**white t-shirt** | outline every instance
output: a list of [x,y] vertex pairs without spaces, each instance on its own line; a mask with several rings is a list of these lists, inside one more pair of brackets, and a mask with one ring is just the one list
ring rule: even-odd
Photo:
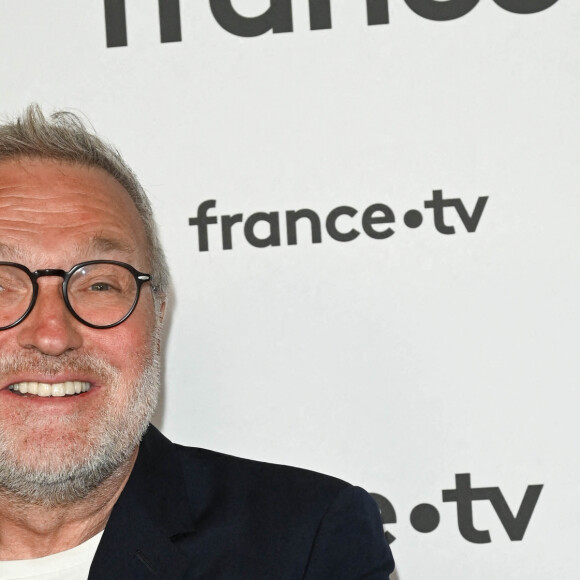
[[91,564],[94,557],[103,532],[101,532],[80,545],[68,550],[44,557],[34,559],[7,561],[0,561],[0,580],[87,580]]

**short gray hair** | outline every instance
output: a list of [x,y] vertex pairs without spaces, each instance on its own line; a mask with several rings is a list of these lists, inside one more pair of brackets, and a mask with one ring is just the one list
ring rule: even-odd
[[158,307],[160,298],[167,294],[170,279],[168,267],[160,242],[150,202],[135,174],[125,162],[116,148],[96,135],[78,115],[69,111],[57,111],[48,118],[44,115],[39,105],[32,104],[27,107],[22,115],[14,120],[0,124],[0,163],[21,157],[47,159],[103,169],[119,182],[127,191],[140,215],[145,231],[149,247],[148,254],[155,291],[153,294]]

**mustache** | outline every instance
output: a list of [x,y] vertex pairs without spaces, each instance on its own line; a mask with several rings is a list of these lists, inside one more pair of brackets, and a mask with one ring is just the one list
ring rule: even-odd
[[0,377],[17,374],[34,373],[46,375],[49,377],[56,376],[63,372],[72,373],[95,375],[102,381],[112,382],[121,374],[118,369],[106,361],[93,355],[87,354],[63,355],[59,357],[51,357],[40,353],[34,354],[15,353],[17,354],[0,354]]

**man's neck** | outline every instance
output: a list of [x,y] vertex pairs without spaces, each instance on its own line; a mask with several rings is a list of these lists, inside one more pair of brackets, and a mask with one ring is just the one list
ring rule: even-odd
[[15,560],[37,558],[60,552],[74,547],[89,539],[104,529],[112,510],[128,479],[134,464],[138,450],[136,449],[132,456],[107,479],[85,498],[72,504],[61,505],[50,507],[27,503],[10,493],[0,491],[0,560]]

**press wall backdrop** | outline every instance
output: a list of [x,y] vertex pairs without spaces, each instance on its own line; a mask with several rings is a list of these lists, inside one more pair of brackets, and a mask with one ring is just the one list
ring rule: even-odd
[[572,579],[578,568],[580,468],[577,454],[580,362],[580,231],[580,50],[580,3],[573,0],[53,0],[0,1],[0,112],[13,116],[34,100],[48,112],[65,107],[86,114],[98,132],[117,145],[152,197],[174,279],[166,349],[163,397],[155,422],[175,441],[243,456],[323,471],[358,484],[375,494],[396,559],[398,580]]

